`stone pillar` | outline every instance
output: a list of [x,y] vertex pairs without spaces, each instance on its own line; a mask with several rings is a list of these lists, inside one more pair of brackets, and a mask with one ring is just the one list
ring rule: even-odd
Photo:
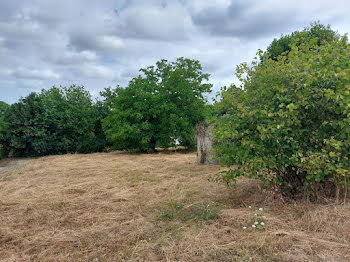
[[213,126],[207,126],[203,123],[197,125],[196,130],[197,128],[197,160],[198,164],[217,164],[217,162],[214,157],[212,142],[213,133],[212,132]]

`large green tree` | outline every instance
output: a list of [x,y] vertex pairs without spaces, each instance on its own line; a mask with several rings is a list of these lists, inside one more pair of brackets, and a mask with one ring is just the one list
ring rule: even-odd
[[150,152],[154,151],[157,146],[166,148],[174,145],[178,143],[190,148],[194,147],[194,129],[196,124],[204,119],[206,108],[206,102],[205,93],[210,92],[212,85],[207,82],[209,75],[202,72],[202,67],[198,61],[183,58],[179,58],[174,62],[170,62],[163,60],[157,62],[155,66],[151,66],[140,70],[143,73],[130,81],[129,85],[125,88],[118,87],[114,90],[108,89],[101,94],[107,97],[105,103],[110,107],[110,111],[103,123],[104,130],[109,141],[114,144],[117,149]]
[[284,194],[293,195],[303,194],[309,196],[316,196],[329,190],[338,194],[342,188],[346,193],[349,186],[350,171],[350,47],[346,37],[338,37],[321,45],[317,37],[291,46],[291,50],[276,59],[269,59],[261,63],[254,61],[250,67],[243,63],[237,70],[237,76],[242,82],[241,88],[233,87],[222,92],[223,100],[216,105],[222,113],[216,123],[215,134],[217,155],[220,161],[231,169],[223,174],[222,178],[226,183],[234,182],[238,176],[246,176],[263,180],[279,186]]

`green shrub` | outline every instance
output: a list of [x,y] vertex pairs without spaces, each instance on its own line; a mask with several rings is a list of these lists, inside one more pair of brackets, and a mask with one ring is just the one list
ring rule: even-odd
[[[319,45],[317,38],[291,46],[291,51],[283,56],[279,56],[277,60],[269,59],[260,64],[255,59],[250,67],[244,63],[237,68],[237,76],[242,82],[242,88],[231,87],[222,91],[222,101],[215,105],[221,113],[215,124],[215,146],[217,155],[222,164],[231,167],[229,171],[223,173],[221,179],[227,183],[235,182],[237,177],[246,176],[259,179],[279,186],[283,194],[290,196],[304,195],[317,197],[319,193],[334,192],[338,195],[341,188],[347,190],[349,185],[350,169],[350,47],[345,36]],[[260,51],[259,56],[264,56]]]

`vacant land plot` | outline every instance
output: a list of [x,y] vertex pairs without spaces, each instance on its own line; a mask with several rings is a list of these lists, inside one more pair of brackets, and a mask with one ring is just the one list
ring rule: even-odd
[[[263,189],[259,183],[245,179],[239,180],[237,191],[231,191],[223,185],[207,181],[208,176],[213,176],[220,170],[220,166],[197,166],[195,154],[173,153],[147,154],[142,155],[113,152],[83,155],[52,156],[27,160],[12,160],[0,165],[0,261],[272,261],[350,261],[350,205],[314,204],[300,202],[285,202],[270,192]],[[256,220],[260,223],[258,227],[252,227]]]

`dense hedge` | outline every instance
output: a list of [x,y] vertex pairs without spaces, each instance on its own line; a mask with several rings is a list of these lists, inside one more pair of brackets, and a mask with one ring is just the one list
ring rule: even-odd
[[105,147],[106,143],[100,124],[101,118],[105,117],[101,112],[97,104],[93,104],[90,94],[81,86],[73,86],[66,88],[58,88],[54,87],[48,90],[44,90],[40,93],[32,93],[18,102],[11,105],[4,116],[6,127],[2,132],[1,144],[7,151],[12,150],[16,156],[36,156],[52,154],[74,153],[75,152],[86,153],[100,151]]

